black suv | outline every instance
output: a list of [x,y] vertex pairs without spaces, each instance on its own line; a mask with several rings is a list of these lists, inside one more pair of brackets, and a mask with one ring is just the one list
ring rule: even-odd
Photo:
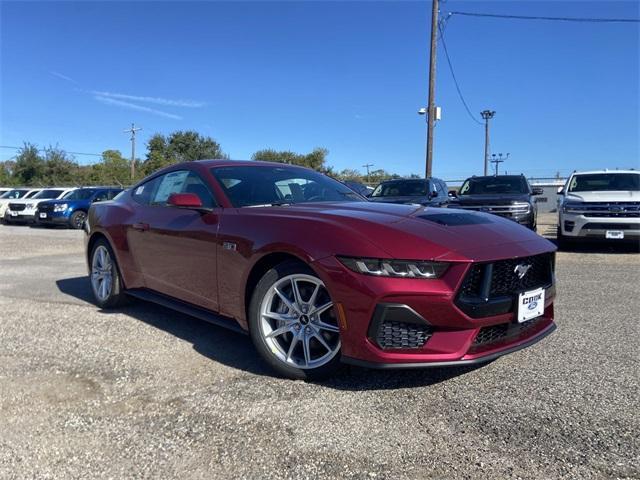
[[449,207],[480,211],[495,214],[510,219],[535,231],[537,223],[537,204],[534,196],[543,193],[541,188],[531,187],[523,175],[500,175],[496,176],[476,176],[466,179],[458,192],[450,192],[452,199]]
[[445,206],[449,201],[446,183],[442,180],[434,178],[426,179],[397,179],[385,181],[379,184],[374,190],[369,197],[370,201],[376,202],[410,204],[418,204],[430,206]]

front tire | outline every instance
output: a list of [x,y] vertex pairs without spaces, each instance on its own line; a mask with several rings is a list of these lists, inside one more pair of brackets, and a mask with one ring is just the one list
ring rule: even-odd
[[249,307],[249,328],[252,341],[261,356],[279,375],[293,379],[318,380],[333,375],[340,367],[340,334],[334,305],[324,284],[310,268],[300,262],[288,261],[276,266],[264,274],[254,290]]
[[82,229],[87,216],[86,212],[79,210],[74,212],[71,216],[69,221],[71,228],[76,229]]
[[127,299],[124,290],[114,254],[110,246],[106,240],[101,237],[93,246],[90,257],[90,282],[95,301],[98,306],[105,309],[118,307],[124,305]]

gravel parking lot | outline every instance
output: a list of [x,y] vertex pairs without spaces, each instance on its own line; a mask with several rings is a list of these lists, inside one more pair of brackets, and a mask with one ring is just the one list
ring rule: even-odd
[[[387,372],[353,368],[335,380],[320,385],[273,378],[257,358],[248,338],[155,306],[138,302],[116,312],[101,311],[91,303],[80,231],[0,226],[0,478],[451,478],[640,478],[639,320],[640,254],[599,247],[558,254],[557,331],[539,344],[479,368]],[[540,225],[541,233],[552,234],[552,219]]]

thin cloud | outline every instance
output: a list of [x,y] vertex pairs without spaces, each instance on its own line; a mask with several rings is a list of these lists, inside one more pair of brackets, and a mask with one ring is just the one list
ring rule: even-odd
[[198,101],[181,99],[170,99],[159,97],[138,96],[125,94],[101,91],[92,91],[91,94],[102,97],[122,100],[137,101],[135,102],[149,103],[166,106],[171,106],[193,108],[200,108],[206,106],[206,103]]
[[108,105],[119,106],[121,107],[148,113],[167,118],[178,120],[182,120],[183,117],[174,114],[151,108],[116,99],[103,96],[99,95],[95,95],[94,99]]
[[73,84],[79,86],[79,83],[75,80],[72,78],[55,71],[50,71],[49,73],[54,76],[64,80]]

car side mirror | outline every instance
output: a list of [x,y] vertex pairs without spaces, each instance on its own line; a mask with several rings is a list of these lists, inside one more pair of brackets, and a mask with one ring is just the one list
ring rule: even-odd
[[564,187],[559,187],[557,191],[557,192],[559,195],[563,195],[564,193]]
[[168,197],[167,201],[167,205],[180,208],[199,210],[203,209],[203,205],[201,200],[197,194],[191,193],[173,193]]
[[453,198],[457,198],[457,192],[455,190],[451,190],[448,192],[448,196]]
[[532,190],[532,195],[542,195],[544,192],[544,190],[540,187],[533,187]]

